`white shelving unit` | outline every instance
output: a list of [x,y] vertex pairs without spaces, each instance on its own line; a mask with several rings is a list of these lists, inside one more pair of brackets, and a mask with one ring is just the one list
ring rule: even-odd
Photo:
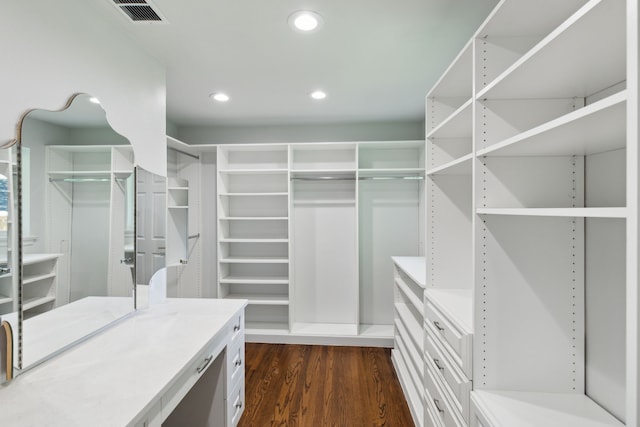
[[222,145],[217,147],[217,236],[218,298],[249,298],[247,313],[247,336],[249,341],[323,344],[353,344],[391,346],[393,342],[394,316],[391,255],[418,255],[423,252],[424,160],[424,141],[390,141],[386,142]]
[[638,10],[636,1],[594,0],[542,1],[502,0],[427,96],[427,194],[425,324],[425,399],[422,406],[426,425],[483,426],[636,426],[638,422],[637,221]]
[[[44,250],[57,258],[57,271],[47,298],[47,305],[34,305],[31,297],[25,296],[25,306],[35,308],[60,306],[89,295],[129,296],[132,292],[132,278],[129,265],[120,262],[125,256],[125,245],[127,226],[126,211],[128,189],[127,180],[133,180],[133,148],[129,145],[50,145],[45,147],[45,160],[47,227]],[[96,281],[94,277],[105,277],[105,282]],[[87,240],[92,240],[94,245],[86,247]],[[35,290],[35,285],[28,285]],[[99,220],[104,222],[100,227]]]
[[23,257],[23,271],[22,275],[23,297],[23,310],[25,318],[47,311],[55,307],[57,296],[57,263],[62,254],[25,254]]
[[249,341],[265,333],[278,335],[289,332],[289,219],[288,145],[280,144],[268,145],[218,146],[217,157],[218,177],[217,194],[218,216],[218,298],[246,298],[250,301],[246,311],[246,333]]

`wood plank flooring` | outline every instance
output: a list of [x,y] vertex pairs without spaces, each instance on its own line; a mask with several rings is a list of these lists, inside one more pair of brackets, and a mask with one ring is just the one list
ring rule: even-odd
[[341,427],[377,426],[394,427],[409,427],[414,426],[410,413],[390,358],[390,349],[373,348],[295,345],[247,343],[245,353],[246,367],[245,410],[238,427],[263,427],[267,426],[308,427],[332,426]]

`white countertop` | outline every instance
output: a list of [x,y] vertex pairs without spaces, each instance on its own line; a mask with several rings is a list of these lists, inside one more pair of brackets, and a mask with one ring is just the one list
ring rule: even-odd
[[65,427],[82,426],[126,426],[151,408],[173,383],[183,370],[208,343],[226,333],[233,316],[247,304],[247,300],[190,299],[168,299],[166,303],[155,305],[149,309],[139,311],[129,318],[23,374],[7,385],[0,387],[0,424],[14,427],[31,426]]
[[414,281],[424,289],[426,285],[426,261],[425,257],[417,256],[394,256],[391,257],[392,261],[410,277]]
[[82,338],[103,328],[134,311],[134,305],[133,298],[127,297],[87,297],[80,300],[67,304],[25,320],[23,324],[23,366],[27,368],[40,361],[55,352],[66,347]]

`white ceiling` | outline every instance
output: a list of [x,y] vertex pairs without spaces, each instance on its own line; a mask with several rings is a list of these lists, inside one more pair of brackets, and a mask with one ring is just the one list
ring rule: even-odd
[[[461,49],[495,5],[497,0],[174,0],[152,0],[169,24],[132,24],[112,4],[112,0],[100,0],[105,13],[120,24],[144,48],[165,63],[167,68],[167,118],[177,125],[240,125],[420,120],[424,118],[424,96],[450,62]],[[317,11],[325,20],[321,30],[312,34],[303,34],[291,31],[286,18],[293,12],[301,9]],[[226,91],[232,98],[227,104],[215,103],[208,98],[213,91]],[[314,101],[307,95],[316,88],[323,88],[329,95],[324,101]]]

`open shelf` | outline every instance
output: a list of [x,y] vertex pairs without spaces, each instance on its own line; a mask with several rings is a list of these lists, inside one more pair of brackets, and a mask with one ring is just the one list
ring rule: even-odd
[[244,264],[242,263],[251,264],[261,263],[270,264],[287,264],[290,260],[286,257],[226,257],[220,259],[220,263],[233,263]]
[[477,99],[498,99],[557,98],[586,97],[625,80],[626,35],[625,28],[625,1],[591,1],[574,14],[501,74],[477,94]]
[[266,196],[288,196],[288,192],[272,192],[270,193],[266,192],[262,193],[258,192],[259,193],[219,193],[219,196],[228,197],[247,197]]
[[44,274],[32,276],[23,279],[22,283],[25,285],[50,279],[51,279],[56,277],[56,273],[47,273],[49,274]]
[[259,276],[255,277],[249,276],[228,276],[220,278],[220,284],[288,284],[290,280],[286,277],[271,277]]
[[613,95],[534,128],[478,151],[476,156],[536,156],[587,155],[624,148],[626,144],[626,107],[627,91],[622,91]]
[[282,238],[223,238],[219,240],[222,243],[288,243],[290,239]]
[[471,138],[473,130],[472,127],[472,108],[473,100],[469,99],[431,131],[427,135],[427,139],[440,138]]
[[289,217],[262,217],[258,216],[256,217],[220,217],[219,220],[222,221],[287,221]]
[[427,175],[471,175],[472,169],[472,165],[473,153],[468,154],[463,156],[450,162],[435,168],[431,169],[427,171]]
[[480,215],[495,215],[518,216],[556,217],[614,218],[627,218],[627,209],[623,207],[609,207],[603,208],[589,207],[587,208],[480,208],[476,209],[476,213]]
[[626,426],[610,414],[588,397],[582,394],[548,393],[521,392],[513,391],[476,390],[471,392],[471,398],[475,406],[484,417],[494,426],[509,426],[528,427],[551,426],[574,427],[622,427]]
[[229,293],[223,298],[228,299],[247,299],[250,305],[289,305],[288,295],[258,294],[232,293]]
[[386,168],[384,169],[359,169],[358,174],[360,178],[374,178],[401,177],[409,179],[419,179],[424,176],[424,168]]
[[0,305],[3,304],[9,303],[13,302],[13,298],[11,298],[7,296],[0,294]]
[[23,310],[29,310],[51,302],[55,301],[56,298],[53,296],[44,296],[46,297],[41,297],[30,299],[27,300],[23,302]]

